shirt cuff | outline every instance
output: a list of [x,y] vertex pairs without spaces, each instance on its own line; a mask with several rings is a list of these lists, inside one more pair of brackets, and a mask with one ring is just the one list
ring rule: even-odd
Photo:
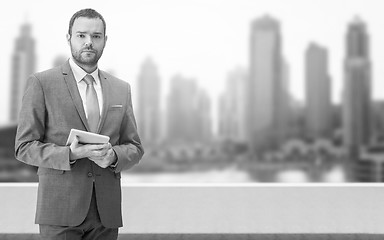
[[116,153],[113,149],[113,153],[116,159],[114,163],[112,163],[109,167],[113,169],[115,169],[117,167],[118,163],[118,158]]

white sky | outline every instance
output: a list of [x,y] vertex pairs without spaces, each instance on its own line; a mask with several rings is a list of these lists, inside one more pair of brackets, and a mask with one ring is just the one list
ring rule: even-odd
[[[0,28],[2,33],[0,39],[0,80],[0,124],[8,122],[8,115],[10,80],[10,62],[15,39],[19,34],[21,24],[28,20],[32,25],[32,35],[36,39],[37,71],[41,71],[52,67],[53,59],[59,54],[69,56],[69,49],[65,38],[70,18],[77,10],[88,7],[96,9],[103,15],[107,23],[108,42],[98,66],[104,70],[112,70],[115,75],[131,83],[134,92],[140,66],[146,57],[151,56],[158,66],[162,81],[167,82],[177,73],[196,79],[203,88],[207,89],[214,102],[223,89],[228,72],[239,66],[247,67],[248,63],[249,34],[251,21],[268,13],[281,22],[283,53],[290,67],[290,90],[296,98],[303,99],[304,53],[310,41],[314,41],[328,48],[330,59],[329,71],[333,81],[333,100],[339,103],[342,86],[342,72],[347,25],[358,15],[366,22],[371,39],[371,58],[373,65],[373,95],[375,99],[384,99],[383,84],[381,80],[384,76],[384,40],[384,9],[378,0],[268,0],[173,0],[83,1],[13,0],[7,4],[3,3],[0,9]],[[167,91],[166,83],[163,91]]]

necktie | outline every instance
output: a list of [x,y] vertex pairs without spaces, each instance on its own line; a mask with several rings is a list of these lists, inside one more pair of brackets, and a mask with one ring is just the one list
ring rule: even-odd
[[100,113],[98,101],[96,92],[94,86],[94,79],[91,75],[87,74],[84,78],[84,82],[85,81],[87,85],[86,92],[86,103],[87,113],[88,123],[91,132],[97,132],[97,129],[100,117]]

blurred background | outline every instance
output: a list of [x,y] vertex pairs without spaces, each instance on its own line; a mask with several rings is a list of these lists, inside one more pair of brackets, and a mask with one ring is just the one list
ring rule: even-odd
[[15,0],[0,8],[0,28],[2,32],[0,39],[0,112],[0,182],[37,182],[36,169],[14,159],[14,142],[21,101],[27,79],[30,74],[63,64],[70,56],[70,50],[65,38],[70,17],[81,8],[93,8],[101,13],[106,19],[108,40],[103,56],[99,62],[99,67],[130,83],[132,87],[134,109],[139,131],[146,153],[140,164],[123,174],[123,183],[224,183],[275,182],[378,182],[384,181],[384,81],[384,31],[384,16],[378,0],[324,0],[320,1],[290,0],[261,1],[257,0],[184,0],[80,1],[70,0],[57,2],[40,0],[35,1]]

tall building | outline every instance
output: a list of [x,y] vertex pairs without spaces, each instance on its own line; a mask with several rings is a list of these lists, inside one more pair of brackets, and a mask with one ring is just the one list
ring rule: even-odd
[[199,89],[196,97],[197,105],[195,111],[194,111],[197,119],[195,128],[197,132],[200,137],[197,136],[197,141],[206,142],[210,141],[212,138],[212,120],[211,115],[212,111],[211,100],[207,92],[203,89]]
[[161,123],[161,82],[158,71],[157,67],[154,62],[150,59],[146,59],[142,64],[138,79],[138,130],[143,142],[147,144],[154,144],[158,143],[161,137],[160,129]]
[[54,58],[53,63],[53,67],[57,67],[63,65],[69,58],[68,56],[64,55],[58,55]]
[[325,48],[314,43],[311,43],[306,50],[306,56],[305,60],[306,64],[306,70],[305,74],[306,80],[306,110],[305,114],[306,124],[306,133],[308,137],[315,138],[330,137],[332,130],[332,115],[331,92],[331,83],[328,71],[328,53]]
[[248,75],[245,69],[238,68],[230,72],[227,79],[225,89],[220,97],[219,102],[219,134],[221,138],[234,140],[237,141],[245,141],[247,131],[245,118],[246,116],[246,86],[245,86],[247,79]]
[[359,148],[365,146],[369,143],[371,135],[371,63],[369,53],[369,37],[366,28],[366,24],[357,17],[352,23],[350,23],[346,37],[346,53],[344,65],[344,85],[343,108],[343,143],[350,155],[355,155],[359,152]]
[[372,114],[373,116],[373,127],[375,135],[376,136],[373,136],[376,142],[378,142],[382,144],[384,143],[384,101],[382,100],[378,100],[380,101],[375,101],[373,104]]
[[11,103],[10,112],[10,122],[18,122],[18,115],[21,108],[21,103],[23,94],[25,90],[28,77],[35,71],[36,64],[35,47],[35,41],[32,37],[31,32],[31,25],[27,23],[22,25],[20,29],[20,34],[15,41],[15,47],[14,52],[12,56],[11,73],[11,80],[10,105]]
[[177,75],[171,79],[170,91],[167,100],[167,134],[168,142],[174,142],[174,141],[186,143],[187,142],[201,142],[208,141],[211,135],[212,128],[211,125],[211,105],[210,100],[206,92],[199,88],[199,87],[194,79],[190,79]]
[[287,123],[288,94],[287,83],[284,81],[289,78],[284,75],[286,65],[282,57],[281,44],[280,23],[276,20],[268,16],[265,16],[254,21],[251,26],[250,47],[250,61],[249,65],[250,75],[247,85],[247,117],[246,117],[248,132],[248,138],[252,147],[258,148],[261,145],[270,148],[278,147],[284,139]]

